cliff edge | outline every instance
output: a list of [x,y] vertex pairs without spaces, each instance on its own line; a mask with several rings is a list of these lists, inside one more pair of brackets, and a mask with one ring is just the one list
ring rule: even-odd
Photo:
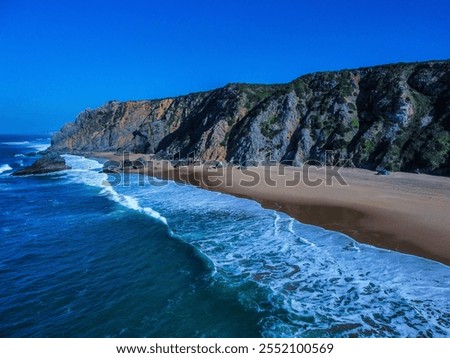
[[289,83],[276,85],[230,84],[215,90],[166,99],[119,102],[111,101],[96,109],[83,111],[73,123],[67,124],[52,137],[51,151],[78,153],[97,151],[127,151],[143,153],[154,153],[161,158],[175,156],[246,163],[268,159],[292,165],[299,165],[311,160],[323,162],[327,159],[337,163],[372,169],[381,166],[394,171],[413,171],[450,176],[450,60],[418,63],[403,63],[350,70],[308,74]]

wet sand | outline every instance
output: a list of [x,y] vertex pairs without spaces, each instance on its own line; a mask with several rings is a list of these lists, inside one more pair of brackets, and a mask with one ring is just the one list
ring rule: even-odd
[[[175,169],[167,163],[153,161],[153,166],[137,169],[127,168],[126,172],[137,173],[184,182],[204,188],[256,200],[264,207],[284,212],[302,222],[345,233],[360,242],[427,258],[450,265],[450,178],[408,173],[393,173],[388,176],[380,176],[371,171],[361,169],[343,168],[339,169],[308,167],[299,168],[278,166],[239,168],[235,167],[215,168],[208,166],[182,166]],[[91,153],[91,157],[100,157],[118,161],[123,158],[112,153]],[[148,155],[132,154],[129,160],[135,160],[140,157],[150,160]]]

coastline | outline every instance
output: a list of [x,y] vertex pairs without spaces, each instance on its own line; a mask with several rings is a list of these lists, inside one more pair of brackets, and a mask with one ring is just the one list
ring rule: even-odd
[[[450,210],[450,178],[398,172],[385,176],[376,176],[374,172],[362,169],[339,168],[339,173],[347,185],[340,183],[334,175],[323,168],[309,167],[307,172],[301,168],[273,166],[269,167],[251,167],[242,170],[235,167],[221,168],[213,168],[206,166],[181,166],[176,168],[154,161],[155,166],[137,169],[125,168],[128,173],[142,174],[186,183],[200,187],[254,200],[266,208],[281,211],[301,222],[344,233],[359,242],[430,259],[450,266],[450,222],[447,217]],[[120,161],[124,158],[110,152],[89,153],[89,157]],[[137,154],[130,154],[131,161],[141,158],[150,160],[149,155]],[[296,175],[301,180],[293,186],[286,186]],[[256,177],[265,178],[254,185],[250,185]],[[305,185],[308,181],[314,185]]]

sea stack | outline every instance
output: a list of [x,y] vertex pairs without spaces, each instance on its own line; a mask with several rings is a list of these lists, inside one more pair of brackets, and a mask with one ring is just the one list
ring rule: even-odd
[[30,166],[24,168],[13,173],[12,176],[22,176],[27,175],[42,174],[60,171],[64,170],[71,169],[71,167],[66,165],[65,159],[56,153],[48,153],[44,155]]

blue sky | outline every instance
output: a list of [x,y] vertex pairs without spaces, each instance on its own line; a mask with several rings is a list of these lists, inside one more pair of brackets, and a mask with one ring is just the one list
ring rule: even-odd
[[310,72],[369,66],[378,64],[450,58],[450,6],[447,1],[302,1],[298,0],[258,1],[241,0],[213,1],[80,1],[36,1],[0,0],[0,120],[2,133],[41,133],[56,130],[87,107],[94,108],[109,100],[148,99],[172,96],[219,87],[231,82],[272,83],[286,82]]

